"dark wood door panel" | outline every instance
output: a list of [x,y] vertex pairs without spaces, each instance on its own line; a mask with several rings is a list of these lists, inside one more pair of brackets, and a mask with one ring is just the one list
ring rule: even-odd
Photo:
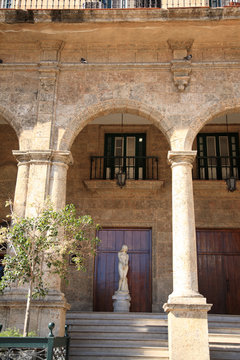
[[208,230],[197,230],[198,267],[199,287],[199,292],[206,297],[208,302],[213,304],[211,313],[240,315],[240,249],[240,230],[234,229],[210,229]]
[[112,297],[118,286],[119,277],[118,272],[118,252],[124,243],[128,246],[129,262],[128,279],[129,289],[131,297],[131,306],[130,311],[143,312],[151,312],[151,297],[151,229],[102,229],[98,235],[101,240],[95,261],[94,290],[94,311],[113,311],[112,301]]

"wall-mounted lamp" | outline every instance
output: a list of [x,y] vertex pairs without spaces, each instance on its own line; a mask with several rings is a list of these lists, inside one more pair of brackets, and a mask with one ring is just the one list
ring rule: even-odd
[[120,186],[121,189],[124,185],[125,187],[126,181],[126,174],[122,169],[122,167],[116,175],[117,181],[117,185]]
[[226,181],[227,188],[229,192],[234,192],[236,189],[236,178],[233,176],[231,176],[227,178]]

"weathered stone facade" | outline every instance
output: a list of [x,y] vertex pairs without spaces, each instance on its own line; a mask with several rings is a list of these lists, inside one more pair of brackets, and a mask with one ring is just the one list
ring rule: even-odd
[[[16,177],[16,163],[11,154],[12,149],[19,164],[15,197],[15,206],[20,215],[31,214],[33,201],[43,201],[49,194],[57,208],[66,202],[73,202],[81,213],[89,213],[104,227],[152,228],[152,310],[160,312],[172,289],[173,278],[175,284],[174,295],[165,308],[170,314],[173,339],[179,326],[175,322],[173,313],[179,311],[185,322],[187,317],[186,312],[201,314],[199,325],[206,332],[206,313],[209,308],[203,298],[192,295],[197,293],[195,244],[194,240],[195,222],[197,228],[239,228],[239,190],[233,193],[226,192],[225,181],[193,181],[195,209],[195,220],[192,202],[191,167],[193,162],[193,175],[197,173],[194,161],[196,146],[196,137],[199,132],[226,132],[226,125],[210,122],[224,114],[239,113],[240,105],[240,49],[239,44],[240,12],[239,8],[203,9],[173,9],[91,11],[16,11],[0,10],[0,58],[4,61],[0,64],[1,194],[1,218],[6,217],[6,211],[3,207],[5,197],[14,196],[14,181]],[[147,155],[159,156],[159,181],[154,184],[149,181],[127,181],[126,187],[120,189],[114,181],[89,181],[90,155],[104,155],[104,133],[135,132],[145,132],[147,137]],[[60,329],[67,306],[63,293],[74,310],[91,310],[93,293],[93,260],[86,274],[80,275],[69,266],[70,286],[62,285],[57,277],[53,282],[52,296],[43,305],[50,309],[59,306],[59,313],[54,315]],[[93,122],[97,119],[115,113],[132,114],[144,120],[145,124],[101,125]],[[172,269],[172,233],[177,234],[181,225],[184,229],[185,238],[174,234],[173,253],[178,254],[177,241],[184,247],[182,258],[174,256]],[[13,298],[2,298],[0,306],[10,313],[11,302],[22,308],[17,295]],[[230,124],[228,130],[240,133],[240,124],[239,120]],[[48,318],[40,306],[39,315],[43,324]],[[4,316],[4,325],[12,324],[11,315]],[[174,174],[172,183],[171,168],[167,162],[168,151]],[[180,360],[173,347],[170,358]],[[182,278],[178,282],[176,269],[182,272]],[[205,347],[201,359],[208,359],[207,351]],[[192,54],[192,60],[183,60],[187,54]],[[81,56],[87,60],[87,65],[80,62]],[[191,359],[191,348],[189,354],[186,359]]]

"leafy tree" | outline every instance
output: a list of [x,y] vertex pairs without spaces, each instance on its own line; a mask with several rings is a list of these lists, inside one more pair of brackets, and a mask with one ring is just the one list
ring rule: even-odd
[[95,236],[96,229],[98,229],[98,225],[94,225],[92,218],[87,215],[78,217],[74,205],[68,205],[62,210],[56,211],[50,203],[46,202],[43,207],[38,210],[36,216],[23,218],[17,216],[11,210],[11,226],[0,228],[0,243],[7,243],[8,247],[8,251],[3,260],[4,270],[4,275],[0,281],[0,291],[15,284],[19,285],[24,284],[28,284],[28,292],[23,336],[28,336],[30,317],[30,308],[32,299],[46,296],[49,285],[46,281],[46,268],[49,272],[57,274],[62,278],[66,278],[68,265],[69,256],[71,256],[77,270],[86,270],[86,264],[89,256],[94,255],[96,246],[99,240]]

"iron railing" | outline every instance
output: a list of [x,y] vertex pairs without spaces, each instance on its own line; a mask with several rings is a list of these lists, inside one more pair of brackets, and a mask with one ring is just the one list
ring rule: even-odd
[[224,0],[0,0],[0,8],[17,9],[86,9],[90,8],[99,9],[103,9],[120,8],[124,9],[129,8],[161,8],[165,9],[170,8],[175,8],[182,7],[180,8],[197,7],[215,7],[236,6],[240,6],[240,0],[236,1]]
[[90,179],[100,180],[103,179],[115,179],[118,172],[122,170],[126,173],[126,179],[133,180],[158,180],[158,157],[150,156],[116,156],[112,157],[100,156],[92,156],[90,159],[91,163],[90,168]]
[[205,180],[224,180],[229,177],[232,176],[239,180],[240,176],[240,158],[235,156],[236,157],[224,156],[197,156],[197,167],[198,179]]
[[54,323],[50,323],[48,327],[50,331],[48,337],[0,337],[0,359],[3,360],[64,360],[68,360],[69,338],[67,332],[67,325],[65,328],[65,337],[54,337],[52,331],[54,327]]

